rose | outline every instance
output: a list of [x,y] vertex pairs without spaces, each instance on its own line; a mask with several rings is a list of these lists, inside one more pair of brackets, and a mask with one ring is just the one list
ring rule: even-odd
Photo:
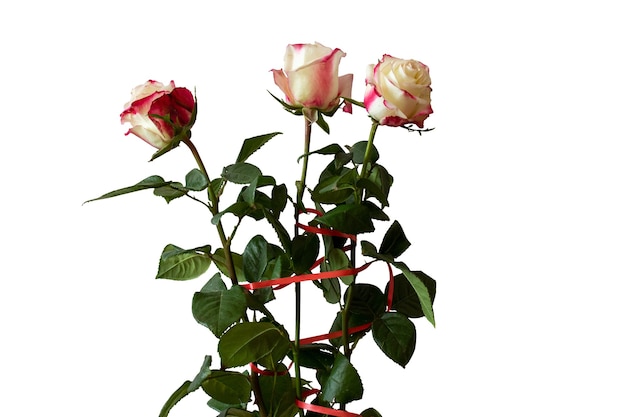
[[185,129],[188,130],[193,124],[195,105],[195,100],[192,93],[186,88],[176,87],[173,80],[166,86],[156,81],[150,80],[145,83],[134,88],[131,93],[131,99],[120,116],[122,124],[127,122],[131,124],[131,128],[127,131],[126,135],[131,133],[135,135],[156,148],[161,149],[171,143],[173,139]]
[[368,66],[367,70],[366,87],[364,104],[370,116],[382,125],[397,126],[413,123],[422,128],[425,120],[432,112],[430,99],[431,87],[431,81],[428,67],[419,61],[399,59],[385,54],[378,64]]
[[[338,76],[338,68],[341,58],[347,55],[338,48],[332,49],[317,43],[313,44],[291,44],[287,46],[284,61],[284,70],[272,70],[275,82],[285,95],[286,103],[291,106],[303,109],[304,114],[311,120],[315,120],[316,110],[326,113],[333,113],[339,105],[341,97],[350,97],[352,86],[353,74]],[[344,111],[351,112],[351,103],[345,102]]]

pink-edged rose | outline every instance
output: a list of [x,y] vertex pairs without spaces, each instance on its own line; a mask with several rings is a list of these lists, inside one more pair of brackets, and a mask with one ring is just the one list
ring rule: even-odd
[[150,80],[145,83],[134,88],[131,93],[131,99],[120,116],[122,123],[130,123],[131,126],[126,135],[131,133],[158,149],[162,149],[171,142],[173,138],[185,128],[190,128],[193,123],[195,100],[192,93],[188,89],[176,87],[173,81],[166,85],[156,81]]
[[385,54],[378,64],[368,66],[367,70],[366,85],[364,104],[370,116],[382,125],[399,126],[412,123],[423,129],[425,120],[432,112],[430,96],[431,92],[431,81],[428,67],[419,61],[399,59]]
[[[325,113],[334,111],[340,104],[341,97],[350,97],[352,88],[353,74],[338,76],[338,69],[341,58],[347,55],[338,48],[332,49],[318,43],[314,44],[291,44],[287,46],[284,61],[284,70],[272,70],[275,83],[284,93],[286,103],[292,106],[302,108],[305,115],[309,116],[316,114],[315,109]],[[344,106],[344,111],[351,112],[351,105],[347,101]]]

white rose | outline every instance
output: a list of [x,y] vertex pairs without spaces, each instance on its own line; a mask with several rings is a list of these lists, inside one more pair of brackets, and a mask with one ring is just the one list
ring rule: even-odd
[[367,70],[366,85],[364,104],[369,114],[382,125],[397,126],[413,123],[422,128],[424,121],[432,112],[430,97],[431,89],[431,82],[428,67],[419,61],[399,59],[385,54],[378,64],[368,66]]

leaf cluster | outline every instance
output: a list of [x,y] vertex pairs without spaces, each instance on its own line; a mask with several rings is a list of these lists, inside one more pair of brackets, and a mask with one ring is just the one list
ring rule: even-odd
[[[297,213],[302,209],[297,199],[289,195],[289,188],[248,161],[250,157],[279,133],[275,132],[245,139],[236,160],[223,168],[216,179],[211,181],[202,164],[188,172],[183,182],[167,181],[159,176],[151,176],[133,185],[115,190],[88,201],[101,200],[149,189],[168,203],[184,196],[209,208],[211,223],[217,227],[220,241],[189,249],[168,243],[162,251],[156,278],[181,281],[203,277],[213,265],[217,270],[192,297],[192,314],[196,321],[210,331],[218,341],[219,362],[213,366],[213,357],[206,357],[197,375],[180,386],[165,403],[160,416],[166,416],[174,405],[191,392],[201,389],[210,397],[209,405],[223,416],[266,417],[291,417],[298,413],[296,399],[317,385],[311,404],[327,407],[341,406],[363,397],[363,383],[350,357],[358,343],[371,333],[374,342],[387,357],[402,367],[409,363],[415,350],[417,337],[413,320],[423,317],[435,325],[433,306],[437,286],[434,279],[398,260],[411,245],[398,221],[392,221],[378,247],[367,240],[360,240],[360,256],[369,263],[382,262],[400,272],[380,281],[388,283],[382,288],[359,280],[357,245],[360,236],[376,230],[378,222],[391,220],[386,213],[394,178],[382,164],[372,138],[345,147],[334,143],[300,156],[329,159],[308,194],[317,214],[307,223],[308,230],[291,234],[285,224],[292,224],[294,219],[281,216],[290,204]],[[308,276],[325,301],[338,312],[328,327],[329,338],[300,344],[270,311],[278,287],[290,284],[295,276]],[[240,254],[232,250],[231,245],[241,223],[247,218],[268,223],[274,231],[274,236],[254,235]],[[291,362],[298,360],[298,367],[312,370],[315,382],[290,376]],[[227,184],[237,188],[234,200],[219,208]],[[223,231],[223,216],[234,216],[237,224],[227,233]],[[313,271],[318,265],[322,273],[337,273],[317,279]],[[367,409],[361,415],[365,417],[381,416],[375,409]],[[316,121],[328,134],[329,130],[321,115]],[[299,111],[278,99],[291,114]],[[264,371],[247,371],[249,364]],[[256,404],[256,410],[248,410],[251,404]],[[309,416],[322,416],[313,411]]]

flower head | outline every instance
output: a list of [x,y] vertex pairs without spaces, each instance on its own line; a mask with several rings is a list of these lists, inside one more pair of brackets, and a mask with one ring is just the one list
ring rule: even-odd
[[433,112],[430,99],[431,87],[431,81],[428,67],[419,61],[399,59],[385,54],[382,59],[375,65],[369,65],[367,69],[366,88],[364,102],[366,108],[371,117],[376,120],[382,125],[397,126],[413,123],[423,129],[425,119]]
[[[340,61],[346,54],[338,48],[332,49],[316,43],[314,44],[291,44],[287,46],[284,61],[284,70],[272,70],[275,82],[285,95],[285,100],[288,105],[303,109],[303,113],[309,118],[318,110],[324,113],[330,113],[336,110],[340,103],[341,97],[350,97],[352,86],[353,74],[338,76],[338,69]],[[344,111],[351,112],[351,103],[345,103]]]
[[161,149],[168,145],[177,134],[184,128],[190,128],[193,123],[195,100],[192,93],[188,89],[176,87],[172,80],[167,86],[154,80],[150,80],[145,83],[134,88],[131,93],[131,99],[120,116],[122,123],[128,123],[132,124],[126,135],[132,133],[156,148]]

